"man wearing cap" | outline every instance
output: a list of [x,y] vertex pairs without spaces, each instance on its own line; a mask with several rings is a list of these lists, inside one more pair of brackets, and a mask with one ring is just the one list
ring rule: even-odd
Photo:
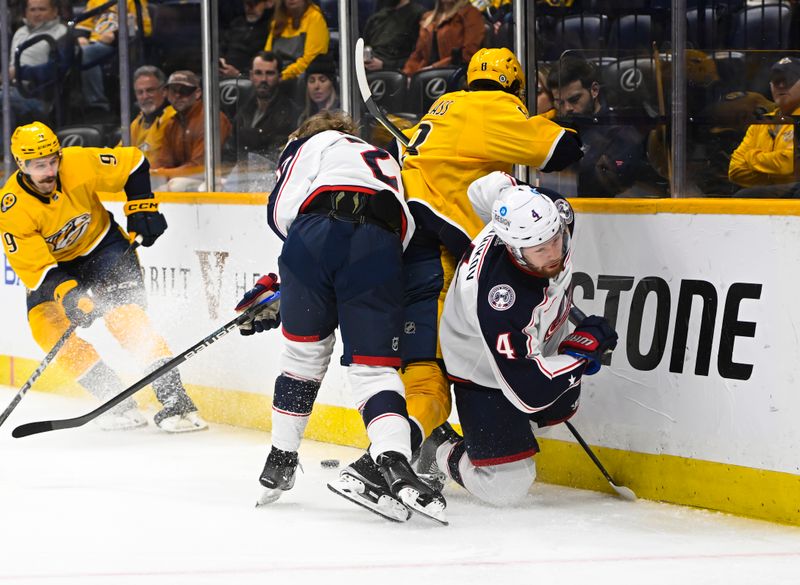
[[[163,177],[168,181],[161,189],[167,191],[196,191],[201,186],[204,157],[204,129],[202,95],[200,79],[193,71],[181,70],[171,74],[167,81],[167,98],[176,112],[174,117],[168,121],[165,128],[161,151],[154,161],[152,175]],[[225,113],[219,112],[220,142],[224,144],[231,132],[231,124]]]
[[771,67],[770,86],[774,102],[779,106],[772,114],[775,123],[767,124],[754,124],[749,127],[741,143],[732,154],[728,174],[730,180],[744,188],[734,193],[734,197],[785,197],[800,194],[794,156],[794,131],[791,119],[781,120],[782,116],[797,116],[800,112],[800,57],[784,57]]

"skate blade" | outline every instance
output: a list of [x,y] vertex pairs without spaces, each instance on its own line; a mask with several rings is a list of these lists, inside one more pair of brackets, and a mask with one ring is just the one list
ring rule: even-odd
[[268,488],[265,488],[262,493],[257,500],[255,506],[256,508],[268,505],[278,500],[282,494],[284,490]]
[[171,433],[180,433],[200,431],[208,428],[208,423],[195,412],[191,412],[184,415],[177,415],[164,419],[157,426],[163,431]]
[[375,499],[369,498],[366,487],[359,479],[345,474],[337,480],[327,484],[331,491],[385,519],[396,522],[407,522],[411,515],[409,509],[399,501],[388,495],[382,494]]
[[411,510],[421,515],[437,522],[445,526],[449,525],[445,513],[445,503],[442,497],[435,498],[426,505],[420,504],[419,499],[420,496],[418,491],[410,487],[404,487],[399,490],[398,495],[405,505]]

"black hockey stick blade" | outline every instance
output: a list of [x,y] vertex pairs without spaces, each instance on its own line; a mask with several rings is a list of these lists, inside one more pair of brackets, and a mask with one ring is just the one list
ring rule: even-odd
[[91,412],[75,418],[32,422],[18,426],[12,432],[13,438],[21,438],[35,434],[56,430],[80,427],[117,405],[169,371],[191,358],[235,329],[255,312],[266,304],[270,304],[280,299],[280,291],[277,291],[263,301],[248,308],[235,318],[212,333],[199,342],[164,364],[119,394],[102,404]]
[[356,43],[355,48],[355,59],[354,64],[357,81],[359,89],[362,99],[371,115],[404,146],[408,146],[409,140],[398,127],[391,122],[380,108],[373,98],[366,75],[366,71],[364,65],[364,42],[363,38],[359,38]]
[[584,450],[611,486],[614,491],[622,498],[629,501],[637,501],[637,496],[630,488],[616,484],[610,475],[591,449],[573,425],[568,421],[564,421],[564,423]]

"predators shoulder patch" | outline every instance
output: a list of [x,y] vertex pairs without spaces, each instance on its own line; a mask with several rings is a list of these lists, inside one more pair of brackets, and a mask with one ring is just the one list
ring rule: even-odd
[[4,213],[10,209],[16,203],[17,199],[14,193],[7,193],[2,196],[2,201],[0,204],[0,212]]

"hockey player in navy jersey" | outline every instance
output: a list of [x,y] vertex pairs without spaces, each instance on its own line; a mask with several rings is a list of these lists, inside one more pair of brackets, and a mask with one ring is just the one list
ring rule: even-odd
[[[410,467],[411,437],[403,384],[396,370],[400,365],[399,341],[403,322],[402,254],[414,231],[414,222],[405,203],[399,165],[388,153],[359,139],[355,122],[342,112],[323,112],[310,118],[296,131],[280,156],[277,182],[268,200],[268,225],[284,242],[279,261],[281,303],[270,305],[241,326],[243,335],[281,325],[285,343],[274,391],[272,423],[272,447],[259,480],[264,489],[260,504],[272,503],[294,485],[300,442],[334,347],[334,330],[339,327],[344,347],[343,364],[371,443],[368,457],[345,469],[338,480],[328,485],[333,491],[391,520],[408,521],[410,508],[444,523],[445,500],[439,492],[420,480]],[[262,276],[255,288],[247,293],[237,308],[241,312],[278,288],[276,275]]]
[[440,470],[481,500],[496,505],[510,505],[525,497],[536,476],[534,456],[539,450],[535,435],[536,429],[568,420],[578,408],[582,376],[598,372],[602,355],[616,346],[617,334],[603,317],[589,316],[569,335],[567,323],[571,302],[573,210],[565,198],[550,190],[530,187],[499,171],[473,181],[467,193],[477,213],[489,224],[478,234],[459,266],[447,295],[440,325],[441,344],[447,372],[454,385],[455,402],[463,433],[463,440],[447,423],[436,429],[422,447],[417,469],[420,473]]

